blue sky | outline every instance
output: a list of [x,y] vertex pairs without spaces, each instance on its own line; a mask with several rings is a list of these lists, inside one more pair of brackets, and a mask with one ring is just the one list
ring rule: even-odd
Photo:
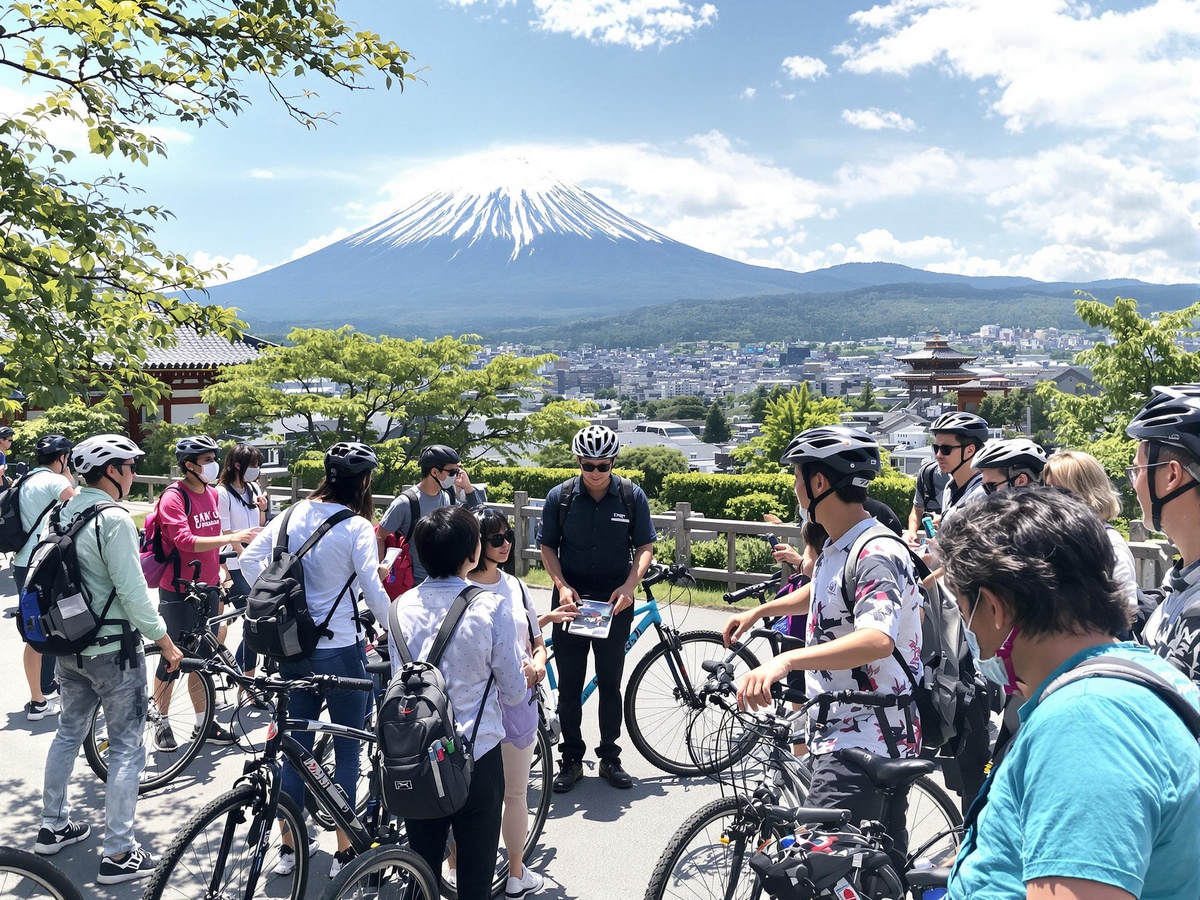
[[[410,50],[419,79],[398,90],[350,93],[320,84],[321,108],[338,110],[337,123],[307,132],[256,92],[256,104],[227,126],[168,132],[169,158],[129,175],[178,217],[158,231],[163,244],[207,262],[226,261],[238,276],[276,265],[375,222],[463,169],[503,156],[528,157],[671,237],[740,260],[802,271],[848,261],[883,260],[966,274],[1021,274],[1045,280],[1135,277],[1158,282],[1199,281],[1200,3],[1194,0],[1134,3],[1063,0],[891,0],[878,5],[810,0],[356,0],[342,4],[343,15]],[[0,87],[0,106],[12,104],[11,88]]]

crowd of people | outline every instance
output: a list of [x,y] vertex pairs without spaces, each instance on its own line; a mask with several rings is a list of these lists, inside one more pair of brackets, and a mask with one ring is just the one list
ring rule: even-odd
[[[922,595],[935,578],[956,599],[969,651],[961,663],[979,687],[944,769],[963,799],[968,824],[948,889],[953,898],[1175,898],[1200,896],[1200,748],[1178,706],[1200,707],[1200,385],[1160,388],[1128,426],[1138,451],[1127,473],[1148,525],[1170,537],[1180,556],[1149,618],[1127,544],[1112,525],[1120,502],[1102,467],[1084,452],[1046,452],[1027,439],[990,439],[988,424],[972,412],[948,412],[931,425],[933,458],[918,480],[911,519],[890,524],[903,540],[878,537],[868,489],[881,468],[880,447],[870,435],[841,425],[810,429],[793,438],[780,462],[793,470],[806,547],[775,546],[775,557],[805,570],[783,597],[730,617],[723,634],[731,643],[766,616],[786,615],[796,645],[741,678],[737,701],[748,710],[772,705],[774,685],[784,680],[813,698],[843,689],[869,690],[896,699],[884,709],[836,704],[810,721],[802,750],[813,757],[809,805],[851,809],[853,820],[874,817],[880,791],[840,750],[906,757],[923,754],[921,723],[910,687],[922,680]],[[379,459],[366,444],[337,443],[324,456],[324,476],[312,494],[276,516],[257,483],[263,459],[243,444],[226,453],[208,436],[184,437],[175,448],[182,477],[163,492],[155,512],[169,566],[152,586],[141,569],[138,529],[124,507],[142,451],[124,435],[96,435],[76,445],[56,434],[39,440],[21,511],[29,539],[13,561],[19,591],[31,553],[48,527],[62,528],[101,502],[76,544],[87,602],[106,611],[94,645],[71,657],[26,656],[30,720],[60,716],[46,764],[38,853],[49,855],[90,837],[90,825],[73,818],[68,789],[76,756],[98,705],[108,721],[109,760],[100,884],[144,878],[156,861],[136,840],[134,822],[147,710],[145,656],[132,631],[162,648],[154,697],[175,690],[182,634],[196,622],[175,581],[196,566],[202,583],[230,582],[229,601],[242,603],[280,545],[305,554],[307,604],[323,635],[307,658],[278,664],[284,678],[319,673],[365,678],[364,620],[390,632],[392,668],[428,655],[451,609],[473,584],[440,663],[457,724],[471,739],[475,767],[465,803],[449,815],[405,820],[410,845],[467,900],[489,897],[499,853],[510,865],[505,897],[518,900],[543,888],[543,876],[525,866],[526,785],[538,724],[537,690],[546,675],[545,626],[553,627],[562,735],[554,792],[569,792],[583,775],[582,689],[591,653],[599,690],[598,774],[616,789],[636,783],[621,761],[621,687],[635,591],[653,559],[655,533],[645,492],[613,471],[620,440],[609,428],[588,425],[571,443],[580,473],[548,491],[537,539],[552,589],[550,613],[539,615],[524,584],[507,571],[515,534],[450,446],[422,447],[419,483],[395,498],[376,527],[371,487]],[[370,698],[353,690],[289,697],[294,715],[315,717],[323,704],[333,722],[362,727]],[[354,804],[361,750],[352,738],[334,740],[334,782]],[[612,626],[605,637],[579,635],[571,627],[585,600],[610,604]],[[396,543],[410,553],[411,587],[392,600],[385,585],[395,575]],[[904,855],[904,803],[892,802],[886,829]],[[300,835],[287,833],[275,872],[290,873]],[[303,782],[285,769],[282,788],[303,809]],[[355,853],[339,831],[331,876]],[[217,745],[234,740],[215,719],[203,736]],[[166,722],[152,737],[161,750],[175,746]],[[263,663],[239,647],[238,664],[251,671]]]

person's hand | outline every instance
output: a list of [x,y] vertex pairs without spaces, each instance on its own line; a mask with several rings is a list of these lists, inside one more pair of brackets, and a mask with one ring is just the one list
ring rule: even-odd
[[523,662],[522,668],[526,683],[527,688],[533,687],[538,681],[535,664],[530,658],[526,657]]
[[537,684],[544,680],[546,676],[546,666],[544,662],[534,659],[532,662],[533,669],[535,677],[534,684]]
[[724,645],[728,647],[757,622],[757,610],[748,610],[741,613],[732,615],[725,624],[722,630]]
[[579,600],[579,595],[573,588],[568,585],[564,585],[558,589],[559,609],[569,606],[572,611],[576,611]]
[[266,510],[269,504],[269,497],[264,493],[258,495],[255,502],[256,505],[259,510]]
[[166,664],[166,668],[168,672],[173,672],[177,670],[184,655],[182,651],[176,646],[168,634],[155,643],[160,647],[162,657]]
[[232,543],[245,544],[250,543],[257,534],[263,529],[260,525],[255,527],[243,529],[233,533],[229,536]]
[[623,585],[612,592],[609,602],[613,605],[613,616],[617,615],[632,606],[634,601],[633,593],[633,589]]
[[546,614],[546,620],[551,623],[564,624],[574,619],[577,615],[577,611],[574,604],[569,604],[566,606],[560,606]]
[[740,709],[753,711],[772,704],[771,689],[772,685],[786,677],[789,671],[788,665],[777,657],[753,670],[743,677],[738,686],[737,698]]
[[763,516],[763,521],[770,524],[777,524],[775,525],[783,524],[781,519],[778,515],[771,513],[765,513]]
[[381,582],[386,582],[386,581],[390,575],[390,568],[387,564],[380,562],[377,567],[377,573]]
[[909,530],[905,530],[902,535],[903,538],[909,546],[911,548],[916,549],[921,546],[920,536],[915,531]]
[[469,477],[465,468],[460,465],[456,474],[454,483],[455,487],[467,493],[474,492],[475,489]]
[[785,562],[791,566],[798,567],[801,562],[801,554],[794,548],[786,544],[777,544],[773,550],[772,555],[776,562]]

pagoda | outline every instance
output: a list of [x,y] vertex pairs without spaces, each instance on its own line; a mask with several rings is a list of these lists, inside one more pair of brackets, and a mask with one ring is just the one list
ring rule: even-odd
[[897,373],[894,377],[904,382],[908,388],[910,400],[925,398],[937,398],[945,391],[954,390],[976,378],[976,374],[962,369],[963,365],[974,361],[977,357],[960,352],[950,347],[945,339],[936,330],[933,338],[926,341],[923,349],[906,355],[894,357],[897,361],[909,366],[908,371]]

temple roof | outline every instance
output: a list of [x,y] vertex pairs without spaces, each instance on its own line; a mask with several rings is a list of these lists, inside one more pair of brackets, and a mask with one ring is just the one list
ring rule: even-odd
[[950,348],[947,342],[939,333],[935,332],[933,338],[926,341],[923,349],[906,355],[893,357],[899,362],[908,363],[916,368],[918,363],[922,364],[920,368],[927,369],[935,366],[940,368],[942,364],[948,364],[946,368],[955,368],[964,363],[974,361],[977,357]]

